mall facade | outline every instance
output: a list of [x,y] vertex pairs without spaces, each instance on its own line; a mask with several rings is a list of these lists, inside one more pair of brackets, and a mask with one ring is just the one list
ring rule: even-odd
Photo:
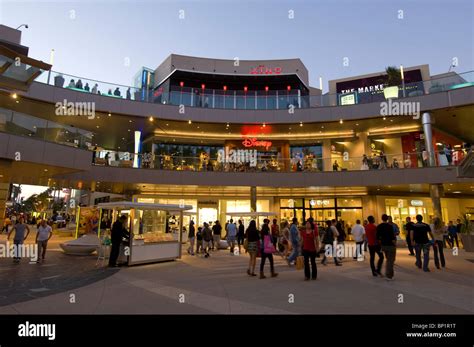
[[[268,60],[226,60],[191,57],[172,54],[155,69],[142,68],[128,87],[51,71],[54,67],[28,57],[28,48],[21,45],[21,32],[0,25],[0,209],[1,219],[12,183],[41,185],[67,189],[69,198],[75,198],[84,205],[124,199],[144,202],[191,204],[194,208],[184,217],[201,223],[218,219],[224,222],[233,215],[252,211],[267,212],[281,220],[297,217],[301,222],[310,217],[321,223],[328,219],[341,219],[349,226],[372,215],[390,214],[399,225],[407,217],[422,214],[426,220],[438,215],[446,222],[474,212],[474,164],[471,146],[474,141],[474,72],[431,74],[428,64],[401,69],[402,82],[395,90],[395,95],[387,96],[387,74],[380,72],[328,81],[328,93],[309,85],[309,72],[300,59]],[[20,67],[14,64],[16,57],[20,57]]]

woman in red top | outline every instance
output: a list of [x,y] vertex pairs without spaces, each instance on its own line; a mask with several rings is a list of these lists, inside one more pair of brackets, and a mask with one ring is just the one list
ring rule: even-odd
[[[301,233],[302,245],[302,251],[304,258],[304,265],[305,281],[307,281],[311,278],[311,279],[316,280],[317,276],[317,272],[316,261],[317,250],[319,250],[319,236],[317,228],[318,227],[308,220],[306,223],[305,228]],[[311,274],[310,271],[309,262],[311,259]]]

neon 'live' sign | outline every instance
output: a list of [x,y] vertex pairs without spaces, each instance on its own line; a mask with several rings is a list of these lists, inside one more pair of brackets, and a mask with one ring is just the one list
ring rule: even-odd
[[250,69],[250,74],[266,75],[269,74],[281,74],[282,70],[282,68],[280,67],[269,68],[264,65],[260,65],[256,67]]
[[267,150],[272,146],[272,142],[270,141],[260,141],[255,138],[245,138],[242,142],[243,146],[246,147],[263,147],[267,149]]

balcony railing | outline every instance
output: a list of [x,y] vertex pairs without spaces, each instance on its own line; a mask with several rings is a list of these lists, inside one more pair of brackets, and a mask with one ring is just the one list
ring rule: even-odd
[[[349,93],[326,94],[318,96],[301,95],[298,90],[290,90],[249,91],[191,88],[174,86],[171,91],[151,90],[140,89],[130,86],[109,83],[66,74],[53,71],[49,74],[42,74],[35,81],[84,93],[90,93],[107,97],[153,103],[177,105],[182,105],[192,107],[222,109],[271,110],[279,110],[293,108],[310,108],[381,102],[385,100],[383,91],[376,91],[362,92],[356,91]],[[398,98],[404,98],[437,93],[465,87],[474,86],[474,70],[463,73],[441,77],[419,82],[401,85],[398,89]]]
[[[393,170],[429,167],[427,151],[419,152],[389,154],[369,156],[347,157],[335,155],[330,158],[311,156],[303,158],[263,158],[258,156],[254,158],[246,157],[236,158],[231,161],[227,158],[194,156],[190,157],[184,156],[174,156],[163,154],[157,155],[149,153],[136,154],[127,152],[109,151],[96,151],[93,160],[93,165],[127,168],[151,169],[175,171],[230,172],[236,173],[241,172],[313,172],[346,171]],[[458,166],[467,152],[460,149],[452,151],[450,156],[444,150],[435,152],[436,166]]]

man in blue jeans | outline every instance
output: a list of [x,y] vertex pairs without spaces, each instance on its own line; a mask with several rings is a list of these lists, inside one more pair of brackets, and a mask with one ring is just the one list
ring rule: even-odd
[[[431,244],[428,238],[428,233],[433,241],[434,237],[428,224],[422,222],[423,218],[420,214],[416,216],[417,223],[413,225],[410,231],[410,237],[412,245],[414,245],[415,249],[416,257],[416,266],[426,272],[430,272],[428,267],[429,261],[429,249]],[[421,259],[421,253],[423,250],[423,262]]]
[[289,266],[291,266],[292,262],[296,260],[296,259],[299,254],[299,238],[298,221],[296,217],[292,219],[292,223],[290,229],[290,239],[292,246],[292,252],[290,256],[288,257],[287,261]]

